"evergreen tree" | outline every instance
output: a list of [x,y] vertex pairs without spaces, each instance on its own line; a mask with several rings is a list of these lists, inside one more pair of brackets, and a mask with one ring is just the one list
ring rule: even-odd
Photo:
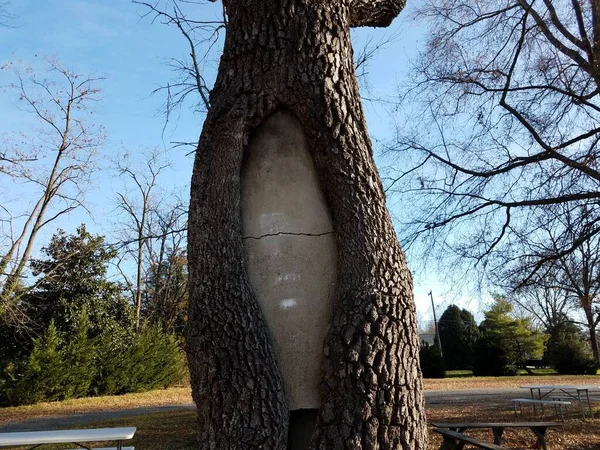
[[445,374],[444,357],[443,359],[437,346],[424,342],[420,349],[419,355],[421,371],[424,378],[444,378]]
[[542,355],[546,336],[542,333],[534,329],[529,318],[511,318],[512,306],[503,296],[495,295],[495,301],[491,308],[485,312],[485,319],[480,326],[481,336],[476,345],[475,360],[473,370],[476,375],[514,375],[519,367],[525,367],[525,360],[531,358],[539,359]]
[[570,321],[563,321],[548,329],[549,337],[544,355],[544,359],[561,374],[588,374],[592,375],[596,374],[597,366],[589,345],[585,341],[578,327]]
[[44,250],[49,259],[33,261],[32,268],[40,278],[37,286],[28,299],[27,308],[31,326],[27,333],[11,334],[8,325],[0,329],[0,337],[6,337],[10,343],[2,342],[0,349],[7,348],[9,352],[0,355],[0,404],[24,404],[81,397],[91,394],[105,394],[137,392],[169,385],[181,379],[184,367],[178,340],[173,334],[166,333],[159,327],[143,327],[139,333],[134,334],[131,307],[121,295],[121,285],[107,280],[107,265],[115,252],[105,246],[103,237],[90,235],[82,224],[75,236],[59,231]]
[[75,326],[75,331],[66,341],[61,353],[63,363],[65,368],[63,394],[63,398],[77,398],[86,396],[89,392],[92,381],[96,375],[96,365],[97,361],[96,348],[96,339],[92,340],[88,339],[88,334],[90,323],[85,310],[82,310],[76,319]]
[[4,391],[0,397],[7,400],[11,404],[31,404],[46,400],[55,401],[62,398],[66,369],[60,350],[63,342],[52,320],[47,330],[43,335],[33,341],[33,347],[29,357],[10,366],[13,370],[5,379]]
[[455,305],[449,305],[440,318],[438,326],[442,347],[442,351],[446,369],[450,370],[463,369],[469,369],[473,367],[474,349],[479,333],[478,329],[473,316],[469,311],[460,308]]

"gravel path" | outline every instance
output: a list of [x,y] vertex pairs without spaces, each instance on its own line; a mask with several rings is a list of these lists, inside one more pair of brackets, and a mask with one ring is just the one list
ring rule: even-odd
[[456,390],[457,391],[435,390],[425,390],[426,405],[430,408],[451,406],[456,405],[467,406],[475,404],[490,404],[511,406],[511,398],[521,398],[530,396],[529,391],[521,389],[510,388],[490,389]]
[[[100,411],[72,415],[52,416],[37,418],[22,422],[12,422],[8,424],[0,424],[0,431],[4,432],[15,431],[28,431],[64,428],[94,422],[143,414],[194,409],[194,404],[183,404],[154,407],[144,407],[131,409]],[[425,396],[427,408],[445,407],[455,405],[465,406],[482,403],[503,405],[510,406],[510,399],[530,394],[520,389],[510,388],[506,389],[482,389],[449,391],[443,390],[425,390]]]

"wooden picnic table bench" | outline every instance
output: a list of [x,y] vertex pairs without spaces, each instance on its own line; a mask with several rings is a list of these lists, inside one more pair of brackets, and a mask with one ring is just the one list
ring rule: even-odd
[[[590,418],[594,420],[593,408],[591,402],[597,398],[589,396],[591,395],[598,394],[600,390],[600,385],[529,385],[527,386],[521,386],[520,388],[529,390],[531,395],[531,399],[555,401],[566,400],[577,403],[581,414],[584,419],[586,418],[586,405],[588,410]],[[542,414],[544,410],[543,408],[545,403],[537,402],[541,406]],[[534,406],[534,415],[536,411],[535,403],[531,402]],[[553,398],[555,397],[563,397],[561,398]]]
[[544,399],[520,398],[516,398],[512,400],[515,416],[516,417],[518,416],[517,411],[517,406],[519,407],[518,411],[522,416],[522,411],[521,406],[523,403],[528,404],[532,404],[533,408],[534,416],[537,416],[537,411],[536,406],[539,405],[541,406],[542,414],[544,413],[543,406],[546,405],[554,406],[558,415],[564,422],[563,406],[567,407],[571,406],[571,401]]
[[[124,427],[122,428],[103,428],[89,429],[67,430],[12,432],[0,433],[0,447],[17,446],[34,446],[31,448],[36,448],[41,445],[50,444],[73,444],[77,445],[81,448],[91,450],[134,450],[134,447],[123,447],[122,441],[132,439],[136,431],[136,427]],[[116,441],[118,446],[109,448],[92,448],[81,443],[86,442],[105,442],[107,441]]]
[[506,428],[529,428],[536,437],[536,442],[534,448],[539,449],[547,450],[546,433],[548,428],[562,427],[562,424],[558,422],[501,422],[481,423],[477,422],[465,423],[445,423],[437,422],[431,424],[435,427],[434,431],[439,432],[438,429],[445,429],[457,433],[462,433],[469,429],[491,429],[494,437],[494,445],[499,446],[503,445],[503,433]]
[[506,448],[495,444],[485,442],[463,434],[458,432],[442,428],[434,428],[433,431],[442,435],[443,437],[443,441],[440,450],[462,450],[465,444],[469,444],[485,450],[507,450]]

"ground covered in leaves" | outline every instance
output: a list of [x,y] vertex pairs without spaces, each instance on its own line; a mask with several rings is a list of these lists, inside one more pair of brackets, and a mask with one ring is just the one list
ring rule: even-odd
[[[99,411],[130,409],[157,406],[191,404],[189,387],[178,387],[147,393],[89,399],[82,399],[56,403],[45,403],[32,406],[12,408],[0,408],[0,425],[36,418]],[[138,426],[138,431],[132,443],[136,448],[144,450],[183,450],[192,448],[196,437],[195,430],[197,426],[195,412],[187,410],[138,415],[94,423],[86,426],[93,427]],[[600,385],[600,376],[563,377],[554,375],[495,378],[491,377],[473,378],[449,378],[438,380],[424,380],[425,390],[461,390],[514,388],[527,384],[557,384]],[[583,420],[574,412],[569,413],[561,428],[548,430],[547,441],[550,450],[600,450],[600,402],[595,412],[597,420]],[[503,402],[480,401],[474,392],[474,402],[471,406],[457,405],[445,405],[427,406],[428,422],[480,422],[515,421],[510,404]],[[528,429],[510,429],[505,431],[505,446],[509,448],[531,448],[536,439]],[[489,442],[494,441],[490,430],[482,431],[469,430],[468,434]],[[429,450],[438,450],[442,438],[432,432],[430,436]],[[522,420],[532,420],[529,415]]]
[[[595,408],[596,420],[582,420],[579,415],[574,412],[568,413],[564,422],[559,428],[548,430],[546,438],[549,450],[600,450],[600,408]],[[480,403],[471,406],[427,408],[427,417],[429,424],[436,422],[512,422],[517,420],[510,406],[505,404],[484,404]],[[536,440],[532,432],[528,429],[506,429],[504,433],[504,447],[519,449],[532,448]],[[491,430],[467,430],[466,434],[487,442],[493,442],[493,436]],[[438,450],[443,439],[437,433],[430,432],[429,450]],[[536,419],[528,415],[517,421],[528,421]],[[553,414],[541,420],[553,421],[557,419]]]

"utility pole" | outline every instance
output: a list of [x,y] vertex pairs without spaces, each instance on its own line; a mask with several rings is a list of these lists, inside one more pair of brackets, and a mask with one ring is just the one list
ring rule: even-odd
[[431,301],[432,308],[434,319],[434,325],[435,333],[437,340],[437,345],[441,355],[443,356],[442,351],[441,341],[439,333],[437,319],[434,302],[433,300],[432,291],[430,291],[429,294]]

